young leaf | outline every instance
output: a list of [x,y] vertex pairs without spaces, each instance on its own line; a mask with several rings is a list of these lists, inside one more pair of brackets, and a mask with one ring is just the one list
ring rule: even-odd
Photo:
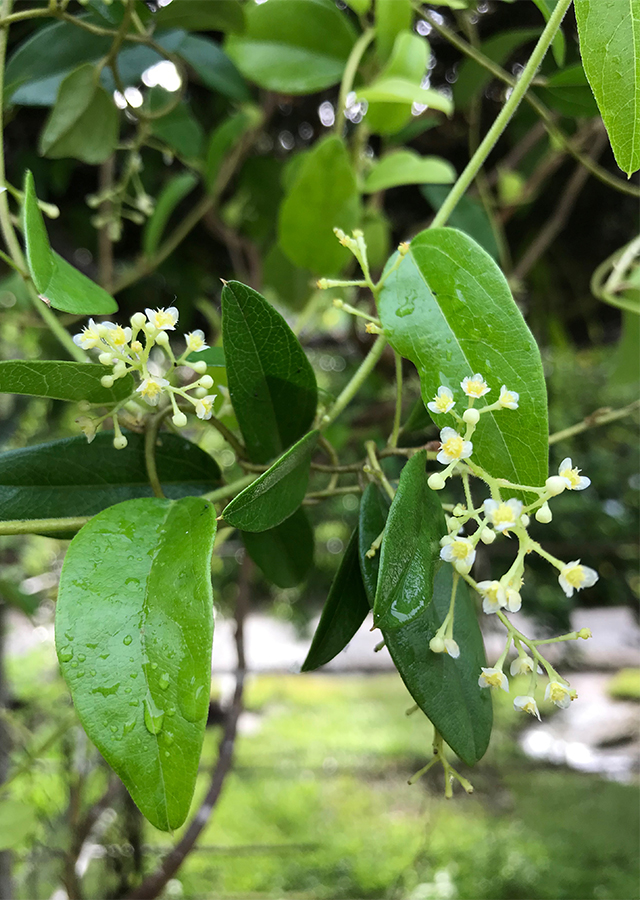
[[315,415],[317,403],[317,387],[314,373],[299,342],[283,318],[259,293],[238,282],[230,281],[222,289],[222,333],[231,401],[251,459],[255,462],[264,463],[275,457],[306,433]]
[[124,783],[139,808],[154,826],[164,831],[179,827],[187,816],[196,780],[209,703],[213,617],[210,564],[216,527],[215,509],[206,500],[191,498],[174,501],[155,499],[129,500],[101,512],[88,523],[71,542],[63,566],[56,610],[56,646],[61,668],[86,733]]
[[[498,397],[502,384],[520,394],[519,408],[484,414],[473,437],[473,458],[492,475],[523,484],[542,485],[548,473],[548,435],[546,390],[539,350],[514,301],[504,276],[490,256],[464,233],[450,227],[424,230],[412,240],[410,251],[385,283],[379,299],[379,312],[385,333],[393,347],[416,365],[420,376],[422,397],[426,406],[442,384],[452,390],[460,408],[462,378],[478,372],[484,375],[492,391],[476,405],[486,405]],[[451,415],[435,416],[439,427],[456,424]]]
[[[465,195],[460,200],[450,216],[448,221],[450,226],[464,232],[475,241],[498,262],[500,254],[493,228],[484,206],[476,200]],[[445,186],[437,185],[422,185],[420,190],[435,212],[441,207],[448,194],[450,189]]]
[[616,161],[622,170],[629,176],[640,168],[640,7],[638,0],[620,0],[614,3],[604,3],[599,0],[576,0],[575,9],[580,48],[585,72],[591,86],[607,130]]
[[142,241],[144,253],[149,256],[154,254],[159,244],[170,216],[178,205],[193,189],[197,183],[198,179],[192,172],[183,172],[170,179],[158,196],[153,214],[147,221],[144,227]]
[[431,601],[435,569],[440,549],[439,540],[447,532],[439,496],[427,485],[426,464],[426,451],[422,450],[411,458],[403,468],[397,492],[391,506],[380,551],[380,567],[373,610],[375,624],[382,629],[394,630],[418,617]]
[[411,0],[376,0],[375,11],[375,32],[376,52],[380,62],[385,63],[391,55],[398,34],[411,30],[413,15]]
[[112,388],[104,388],[100,381],[107,371],[103,365],[65,361],[33,360],[13,360],[0,362],[0,393],[6,393],[45,397],[52,399],[71,401],[86,400],[91,403],[107,405],[113,404],[128,397],[134,391],[134,382],[132,376],[128,374],[115,382]]
[[371,102],[378,102],[408,104],[417,103],[427,106],[431,109],[438,110],[448,115],[453,113],[453,102],[447,97],[438,91],[431,89],[425,89],[404,78],[398,77],[388,77],[379,79],[357,92],[358,98]]
[[545,104],[565,116],[590,117],[598,115],[598,109],[584,72],[582,65],[578,64],[557,72],[548,78],[544,87],[537,90]]
[[[0,519],[32,518],[37,519],[94,515],[106,507],[134,498],[153,496],[146,467],[143,435],[127,432],[128,445],[121,451],[113,447],[114,432],[99,432],[90,444],[83,435],[10,451],[0,454]],[[221,479],[221,473],[215,460],[194,444],[177,435],[163,432],[159,437],[155,455],[158,477],[167,498],[174,499],[201,494],[214,489]]]
[[71,157],[93,165],[103,162],[111,156],[117,144],[119,123],[118,112],[112,99],[98,83],[98,72],[93,64],[85,63],[67,75],[61,83],[54,107],[51,111],[40,137],[39,148],[40,154],[53,159]]
[[346,63],[357,35],[347,16],[340,12],[330,0],[269,0],[269,3],[249,5],[246,9],[246,28],[243,34],[229,37],[224,48],[245,77],[260,87],[282,93],[294,95],[312,93],[328,88],[340,81]]
[[[454,638],[462,651],[460,657],[454,660],[446,654],[434,654],[429,649],[429,642],[444,619],[449,606],[452,582],[451,566],[442,566],[435,576],[432,602],[417,618],[395,630],[383,630],[383,637],[399,673],[413,698],[451,747],[467,764],[472,765],[484,755],[490,738],[492,723],[492,707],[488,691],[479,688],[478,679],[482,665],[486,664],[482,639],[474,606],[462,581],[458,585],[454,626]],[[375,597],[379,563],[379,553],[371,558],[365,555],[385,526],[389,505],[386,498],[374,484],[365,489],[361,503],[359,522],[359,550],[361,570],[370,605]]]
[[447,161],[438,157],[422,157],[413,151],[404,149],[393,151],[380,159],[366,177],[364,184],[364,193],[372,193],[400,185],[433,183],[440,184],[449,184],[455,182],[456,174],[454,167]]
[[236,0],[217,0],[213,3],[209,0],[173,0],[173,2],[160,8],[156,14],[154,20],[158,29],[172,29],[177,28],[189,31],[203,31],[242,32],[244,27],[244,13],[243,6]]
[[23,228],[26,250],[27,265],[32,279],[37,290],[54,308],[80,315],[107,315],[118,310],[117,302],[103,289],[72,266],[50,248],[44,220],[37,203],[34,181],[31,172],[27,170],[25,176],[23,212]]
[[369,605],[360,570],[358,551],[358,527],[352,534],[341,562],[333,581],[307,656],[300,671],[311,671],[326,664],[345,648],[359,628],[369,612]]
[[223,348],[220,346],[213,346],[200,351],[191,353],[187,359],[187,362],[192,363],[204,360],[209,368],[224,368],[226,365],[226,360]]
[[[397,34],[390,57],[384,68],[379,74],[378,78],[401,78],[419,86],[426,71],[430,52],[429,45],[425,39],[409,30],[404,30]],[[367,126],[373,133],[383,135],[394,135],[413,119],[411,104],[371,102],[368,106],[366,118]]]
[[295,172],[292,182],[279,210],[278,235],[280,247],[294,264],[318,274],[337,274],[348,262],[351,254],[340,245],[333,232],[336,226],[348,232],[359,223],[360,209],[356,178],[349,154],[343,141],[338,136],[329,136],[320,141],[305,154]]
[[267,470],[239,494],[224,508],[223,514],[225,522],[246,532],[264,532],[277,526],[296,511],[304,498],[308,483],[311,458],[319,436],[318,431],[312,431],[302,438]]
[[204,143],[204,133],[200,124],[191,111],[189,105],[183,102],[166,114],[152,121],[152,133],[162,141],[182,158],[189,161],[196,160],[202,155]]
[[[176,48],[177,53],[197,74],[204,85],[212,90],[238,102],[245,102],[251,99],[250,91],[242,76],[230,58],[215,41],[202,35],[184,35]],[[170,36],[180,32],[169,32],[158,38],[158,42],[169,49],[166,45]],[[210,0],[205,0],[207,6],[211,6]]]
[[296,512],[276,527],[260,533],[242,532],[242,539],[249,556],[259,566],[267,580],[282,588],[294,587],[304,580],[312,567],[314,550],[314,533],[304,508],[299,508]]

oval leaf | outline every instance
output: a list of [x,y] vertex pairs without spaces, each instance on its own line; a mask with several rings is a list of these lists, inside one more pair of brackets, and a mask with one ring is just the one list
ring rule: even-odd
[[0,362],[0,393],[8,393],[44,397],[61,400],[72,401],[86,400],[91,403],[107,405],[114,404],[128,397],[134,390],[135,385],[132,376],[128,374],[115,382],[112,388],[104,388],[100,380],[107,370],[99,364],[64,361],[34,360],[15,360]]
[[[391,55],[383,70],[379,74],[378,78],[400,77],[419,86],[429,63],[430,48],[425,38],[408,30],[397,33]],[[366,126],[374,133],[384,135],[394,135],[413,119],[411,104],[379,103],[369,103],[366,115]]]
[[[395,350],[415,363],[419,373],[424,404],[431,401],[440,385],[449,386],[457,400],[466,399],[459,385],[463,378],[481,372],[492,391],[476,405],[497,399],[502,384],[520,394],[519,410],[499,410],[484,415],[473,437],[473,458],[493,476],[506,478],[520,484],[542,485],[548,474],[548,438],[546,389],[539,350],[512,296],[504,276],[491,257],[465,233],[449,228],[437,228],[421,232],[411,243],[411,249],[396,271],[389,276],[380,295],[379,310],[385,333]],[[436,417],[438,427],[457,424],[450,415]]]
[[[114,432],[100,432],[89,445],[84,436],[64,439],[0,454],[0,519],[32,518],[37,519],[94,515],[106,507],[134,498],[153,496],[146,468],[143,434],[127,433],[128,445],[121,451],[113,447]],[[164,433],[159,436],[155,454],[158,477],[169,500],[205,493],[220,483],[221,473],[214,459],[194,444],[177,435]]]
[[60,666],[85,731],[126,786],[137,805],[154,826],[165,831],[179,827],[186,819],[194,789],[209,705],[213,616],[210,564],[216,527],[215,508],[203,499],[187,498],[177,501],[138,498],[109,508],[92,519],[71,542],[63,566],[56,610],[56,645]]
[[251,532],[263,532],[273,528],[292,515],[301,504],[307,489],[311,458],[319,437],[319,432],[313,431],[307,434],[268,469],[238,495],[224,508],[223,515],[227,523],[244,531]]
[[[181,39],[174,50],[197,74],[205,86],[233,100],[243,102],[251,99],[249,88],[238,70],[231,60],[218,44],[210,38],[199,35],[188,34]],[[172,31],[158,38],[158,42],[169,50],[174,49],[167,45],[171,36],[183,33]],[[210,0],[206,0],[208,6],[211,6]]]
[[380,551],[380,567],[373,610],[375,624],[381,628],[394,629],[415,619],[431,602],[434,574],[440,548],[439,540],[447,531],[439,497],[428,487],[426,472],[426,451],[422,450],[411,458],[403,468],[396,495],[392,503]]
[[259,533],[243,532],[242,537],[245,547],[251,558],[259,566],[266,579],[283,589],[296,586],[304,580],[312,567],[314,551],[314,533],[306,512],[301,508],[275,528]]
[[360,570],[358,548],[358,528],[352,534],[341,562],[333,581],[307,656],[300,671],[312,671],[329,662],[346,647],[365,619],[369,611],[369,605]]
[[264,463],[275,457],[306,433],[315,415],[317,403],[317,387],[314,373],[301,345],[281,315],[257,292],[238,282],[232,281],[224,285],[222,292],[222,332],[230,398],[251,459],[255,462]]
[[413,12],[411,0],[376,0],[375,11],[375,34],[376,52],[380,62],[385,63],[392,53],[397,36],[402,32],[410,31],[413,18]]
[[423,157],[411,150],[397,150],[388,154],[378,161],[365,179],[364,188],[364,193],[372,193],[400,185],[413,184],[449,184],[455,182],[456,174],[454,167],[447,161],[438,157]]
[[418,103],[429,108],[441,111],[448,115],[453,113],[453,102],[447,97],[435,89],[425,89],[404,78],[398,77],[388,77],[379,79],[365,88],[358,90],[357,94],[358,98],[370,102],[379,102],[409,104]]
[[217,0],[213,3],[209,0],[173,0],[173,2],[160,8],[156,14],[154,20],[158,28],[177,28],[195,31],[221,31],[242,32],[244,25],[244,13],[242,5],[236,0]]

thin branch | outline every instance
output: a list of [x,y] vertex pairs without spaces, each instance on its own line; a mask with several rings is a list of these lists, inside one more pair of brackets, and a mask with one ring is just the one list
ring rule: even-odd
[[640,409],[640,399],[624,407],[616,410],[605,408],[597,410],[588,416],[581,422],[553,434],[549,435],[549,444],[552,445],[562,440],[568,439],[589,429],[609,423],[625,417]]

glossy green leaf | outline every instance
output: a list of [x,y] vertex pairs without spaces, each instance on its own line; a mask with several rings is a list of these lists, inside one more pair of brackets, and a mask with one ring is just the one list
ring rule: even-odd
[[585,72],[594,94],[607,130],[616,161],[622,170],[629,175],[640,169],[640,0],[618,0],[606,3],[601,0],[575,0],[575,10],[581,54]]
[[91,403],[110,405],[126,398],[133,392],[135,386],[132,376],[129,374],[115,382],[112,388],[104,388],[100,382],[106,371],[105,367],[99,364],[64,361],[34,360],[12,360],[0,362],[0,393],[6,393],[45,397],[58,400],[77,401],[86,400]]
[[[429,642],[444,619],[449,607],[452,581],[452,567],[443,565],[435,575],[432,601],[419,617],[395,630],[383,630],[383,637],[398,671],[414,700],[442,735],[447,744],[469,765],[474,764],[485,754],[492,729],[492,706],[489,691],[480,689],[477,680],[482,666],[486,664],[483,644],[475,609],[464,582],[459,581],[453,635],[461,650],[459,659],[453,659],[446,654],[434,654],[429,649]],[[366,489],[362,498],[359,523],[360,565],[370,604],[376,591],[379,561],[377,553],[371,560],[365,553],[385,526],[389,502],[372,483]]]
[[[493,77],[483,66],[471,59],[465,59],[460,66],[457,79],[453,86],[453,95],[456,108],[464,109],[470,105],[474,98],[482,93]],[[483,55],[499,65],[505,64],[517,49],[538,37],[540,33],[540,28],[534,29],[515,29],[492,36],[482,43],[480,49]]]
[[207,31],[240,32],[244,29],[244,10],[239,0],[187,0],[173,0],[170,4],[166,5],[159,9],[154,18],[157,28],[178,28],[190,31]]
[[314,532],[304,508],[300,508],[275,528],[260,533],[242,532],[242,539],[249,556],[259,566],[267,580],[281,588],[290,588],[299,584],[306,578],[313,564],[314,546]]
[[[520,394],[518,410],[501,410],[484,415],[473,437],[473,458],[493,476],[506,478],[520,484],[542,485],[548,475],[548,435],[546,390],[539,350],[512,296],[504,276],[491,257],[464,233],[449,227],[424,230],[412,240],[410,251],[395,272],[390,275],[379,297],[379,312],[385,333],[393,347],[416,365],[420,377],[422,397],[425,404],[433,399],[440,384],[452,389],[460,410],[462,378],[480,372],[492,390],[475,405],[487,405],[497,399],[502,384]],[[451,415],[434,415],[439,427],[456,425]]]
[[25,177],[23,213],[23,228],[26,250],[26,257],[30,275],[39,294],[54,308],[80,315],[107,315],[118,310],[117,302],[106,291],[75,268],[50,248],[44,220],[38,206],[32,173],[27,170]]
[[[378,77],[383,78],[401,78],[419,86],[427,70],[430,49],[426,39],[406,29],[397,34],[390,57]],[[394,102],[390,103],[370,102],[366,113],[366,126],[375,134],[394,135],[413,119],[411,103],[401,104]]]
[[364,184],[364,193],[372,193],[400,185],[433,183],[440,184],[449,184],[455,182],[456,174],[454,167],[447,161],[439,157],[431,156],[423,157],[411,150],[405,149],[392,151],[378,161],[366,177]]
[[338,136],[329,136],[317,143],[303,158],[299,165],[279,211],[278,236],[280,247],[294,264],[318,274],[328,275],[337,274],[351,258],[349,251],[340,245],[333,232],[336,227],[348,232],[357,225],[360,213],[360,204],[355,173],[346,146]]
[[203,350],[191,353],[186,360],[191,363],[201,361],[206,361],[207,367],[216,368],[224,368],[226,365],[226,358],[222,347],[218,346],[213,346]]
[[[566,53],[566,44],[564,34],[560,27],[554,37],[552,44],[552,51],[556,63],[560,68],[564,65]],[[542,14],[547,23],[557,4],[558,0],[533,0],[533,1]]]
[[[230,58],[218,44],[210,38],[199,35],[188,34],[181,38],[176,48],[178,54],[197,74],[204,85],[213,91],[218,92],[231,99],[241,102],[250,100],[250,92],[242,76]],[[159,35],[158,42],[166,47],[166,39]],[[177,33],[168,32],[167,38]],[[206,0],[208,6],[212,5],[210,0]]]
[[250,458],[255,462],[264,463],[278,455],[307,432],[315,415],[317,404],[317,389],[315,376],[301,345],[281,315],[257,292],[233,280],[225,285],[222,292],[222,332],[230,397]]
[[307,490],[311,459],[317,443],[319,434],[316,430],[307,434],[285,453],[265,472],[240,493],[224,508],[223,517],[228,524],[247,532],[262,532],[272,529],[291,516],[300,506]]
[[344,649],[358,630],[369,612],[369,605],[360,570],[358,544],[358,527],[352,534],[337,572],[334,578],[307,656],[300,671],[311,671],[328,663]]
[[246,132],[257,125],[262,117],[262,112],[256,107],[247,105],[224,121],[211,133],[208,143],[205,166],[205,182],[209,192],[215,188],[217,179],[224,161]]
[[110,157],[114,151],[118,140],[119,121],[118,112],[113,101],[97,81],[98,73],[94,66],[88,63],[74,70],[62,80],[56,100],[40,136],[39,149],[41,155],[54,159],[71,157],[93,165],[101,163]]
[[369,10],[371,8],[372,0],[344,0],[347,4],[357,15],[362,16],[366,14]]
[[204,144],[204,133],[201,126],[186,103],[181,103],[168,113],[152,121],[152,133],[162,141],[172,150],[185,160],[196,160],[202,155]]
[[598,109],[584,72],[582,65],[578,64],[555,73],[547,79],[545,87],[539,88],[537,92],[546,105],[565,116],[590,117],[598,115]]
[[196,781],[209,704],[213,626],[213,609],[210,568],[216,525],[215,507],[203,499],[189,497],[181,500],[135,499],[113,506],[94,517],[71,542],[63,565],[56,609],[56,646],[61,668],[83,728],[128,789],[139,808],[154,826],[165,831],[179,827],[187,817]]
[[[500,254],[493,228],[491,222],[485,209],[480,202],[465,195],[460,200],[449,217],[448,222],[450,226],[464,232],[475,241],[498,262]],[[423,185],[420,190],[435,211],[439,209],[449,193],[449,188],[438,185]]]
[[396,77],[378,79],[367,87],[358,90],[357,94],[358,98],[371,102],[385,102],[405,104],[419,103],[429,108],[443,112],[448,115],[453,114],[453,102],[447,97],[435,89],[425,89],[404,78]]
[[338,10],[332,0],[269,0],[268,4],[251,4],[246,11],[246,29],[242,35],[229,37],[224,48],[246,78],[265,89],[293,95],[312,93],[325,89],[339,82],[356,37],[355,31],[346,15]]
[[391,55],[398,34],[411,30],[413,15],[411,0],[376,0],[375,7],[375,32],[376,52],[380,62],[385,63]]
[[440,549],[439,539],[447,533],[440,498],[427,484],[426,463],[426,451],[422,450],[413,456],[403,468],[396,494],[391,506],[380,551],[380,568],[373,611],[375,624],[382,629],[395,629],[417,618],[430,603],[433,589],[433,580]]
[[193,189],[198,181],[197,176],[190,172],[182,172],[171,179],[164,187],[158,196],[153,213],[144,226],[142,238],[142,244],[144,253],[149,256],[153,255],[158,247],[169,219],[177,206]]
[[[114,432],[99,432],[90,444],[83,435],[0,453],[0,520],[31,518],[37,519],[94,515],[107,507],[130,499],[153,496],[147,472],[144,448],[144,435],[127,432],[128,445],[121,451],[113,447]],[[215,460],[190,441],[170,433],[159,434],[155,455],[158,477],[166,497],[172,499],[201,494],[214,489],[221,481],[221,472]]]

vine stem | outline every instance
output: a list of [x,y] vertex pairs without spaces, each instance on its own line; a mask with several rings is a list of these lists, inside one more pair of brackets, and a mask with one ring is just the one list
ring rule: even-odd
[[431,227],[443,226],[474,179],[523,99],[570,5],[573,0],[559,0],[531,56],[505,104],[481,143],[433,219]]
[[54,532],[67,532],[80,530],[92,517],[76,517],[40,519],[7,520],[0,523],[0,535],[43,534]]
[[368,28],[360,37],[354,45],[348,59],[344,70],[339,93],[338,105],[336,110],[335,129],[335,133],[339,136],[341,135],[345,125],[343,113],[346,107],[346,102],[348,95],[352,89],[353,83],[358,67],[367,48],[371,42],[375,33],[373,28]]

